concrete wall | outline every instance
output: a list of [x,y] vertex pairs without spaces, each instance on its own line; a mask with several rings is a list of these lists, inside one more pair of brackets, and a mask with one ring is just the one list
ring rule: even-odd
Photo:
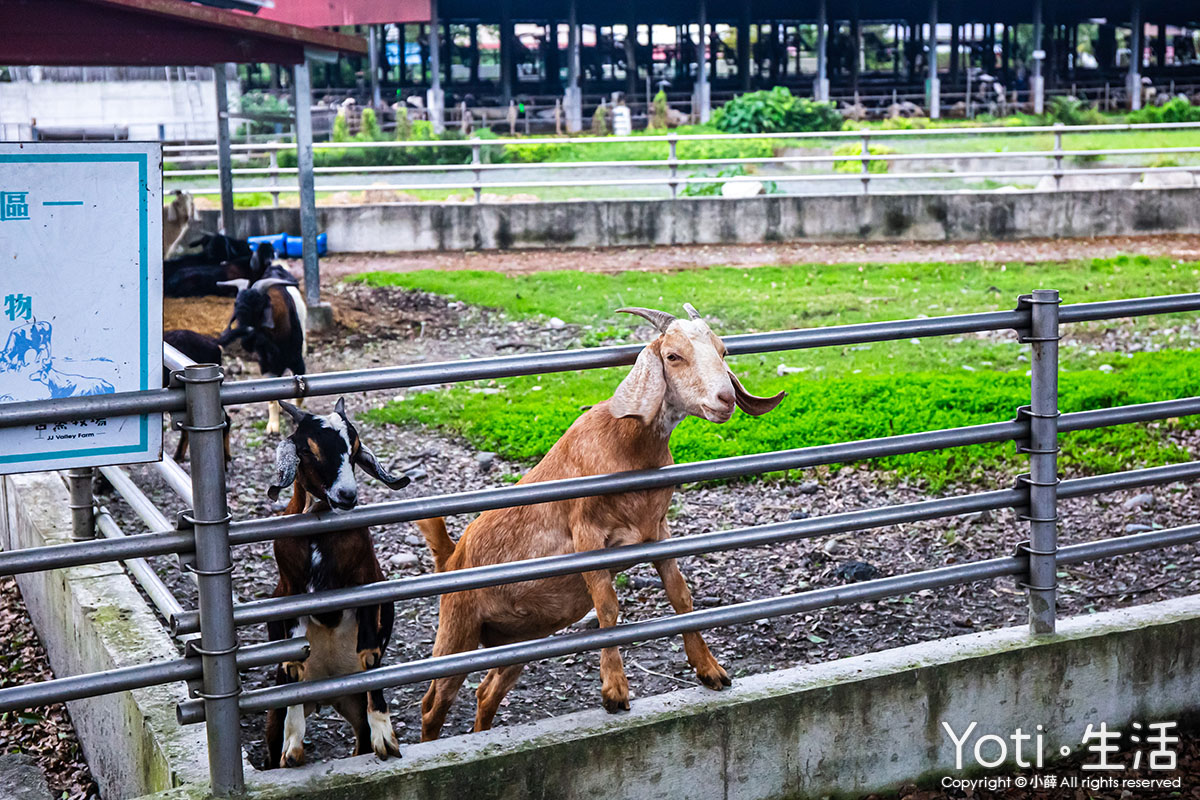
[[[0,134],[7,139],[29,139],[29,125],[34,119],[41,127],[128,127],[130,140],[159,140],[159,124],[164,126],[167,140],[216,140],[216,112],[214,83],[211,79],[206,81],[181,82],[176,80],[0,82]],[[235,80],[230,85],[231,103],[235,103],[240,91]]]
[[[333,252],[376,252],[698,244],[755,244],[778,241],[958,241],[1200,232],[1200,190],[1182,188],[1092,191],[964,193],[916,195],[766,196],[744,199],[713,198],[465,204],[403,203],[356,206],[319,206],[319,229],[326,232]],[[239,210],[239,230],[243,235],[299,232],[298,208]],[[215,231],[217,213],[204,211],[203,226]]]
[[[163,627],[118,564],[105,564],[17,576],[21,592],[56,676],[63,677],[180,657]],[[175,719],[175,705],[187,696],[183,683],[70,702],[68,707],[86,758],[106,800],[122,800],[184,784],[193,785],[208,780],[204,728],[180,728]],[[69,542],[71,525],[67,488],[57,473],[0,477],[0,547],[6,550]]]

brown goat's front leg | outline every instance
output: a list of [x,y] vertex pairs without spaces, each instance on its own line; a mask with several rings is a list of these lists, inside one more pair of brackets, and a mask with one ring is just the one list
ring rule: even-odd
[[[432,653],[433,657],[474,650],[480,645],[480,623],[475,609],[471,591],[442,595],[440,602],[438,628]],[[445,719],[458,691],[467,676],[465,674],[434,679],[422,701],[422,742],[435,740],[439,737]]]
[[[710,689],[719,690],[731,685],[731,679],[712,654],[700,633],[696,632],[683,633],[684,648],[689,664],[694,668],[701,683]],[[655,562],[654,565],[662,581],[670,603],[677,614],[690,613],[693,609],[692,595],[686,582],[674,558]]]
[[[602,706],[611,714],[623,710],[629,710],[629,688],[618,647],[609,647],[601,650]],[[596,610],[600,628],[612,627],[616,625],[619,613],[618,601],[611,574],[605,570],[582,573]]]

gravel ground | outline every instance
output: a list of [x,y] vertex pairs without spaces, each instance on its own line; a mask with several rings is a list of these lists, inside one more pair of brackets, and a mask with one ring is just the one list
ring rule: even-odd
[[[49,706],[0,714],[0,753],[20,752],[33,756],[44,773],[55,796],[61,800],[92,800],[100,795],[84,759],[66,707],[62,703]],[[29,619],[15,579],[0,576],[0,641],[5,644],[0,650],[0,688],[47,680],[53,677],[45,652]],[[0,798],[9,795],[0,787]]]
[[581,250],[544,248],[504,251],[468,251],[374,254],[336,254],[322,260],[322,275],[334,278],[374,270],[403,271],[464,269],[498,271],[513,274],[569,269],[596,272],[667,271],[706,266],[756,266],[798,263],[814,264],[989,261],[994,262],[1053,262],[1108,257],[1125,254],[1165,255],[1187,260],[1200,259],[1200,235],[1108,236],[1089,238],[1033,239],[953,243],[927,242],[768,243],[751,245],[704,245],[661,247],[616,247]]
[[[701,608],[1011,554],[1025,529],[1009,510],[686,559],[681,563]],[[1003,579],[742,625],[705,634],[713,650],[735,679],[756,673],[1025,622],[1025,599],[1012,579]],[[566,345],[578,331],[509,322],[492,313],[418,293],[345,287],[333,295],[337,318],[346,328],[336,336],[312,342],[311,371],[509,353],[513,342],[543,350]],[[812,471],[792,482],[760,481],[686,487],[676,495],[672,531],[682,535],[929,499],[929,491],[862,467]],[[418,479],[398,496],[369,479],[360,482],[361,502],[489,487],[525,468],[475,451],[458,439],[418,428],[363,426],[362,436],[390,467],[414,469]],[[1081,614],[1190,594],[1200,590],[1200,557],[1192,546],[1064,569],[1061,578],[1061,615]],[[1151,490],[1064,501],[1061,538],[1068,543],[1193,522],[1200,486],[1174,485]],[[531,664],[502,707],[496,724],[509,725],[597,706],[599,691],[598,657],[594,652]],[[231,511],[239,519],[281,510],[264,496],[273,468],[274,440],[252,424],[262,410],[245,408],[234,413],[234,463],[229,474]],[[622,650],[635,699],[696,684],[677,639],[643,643]],[[398,604],[395,631],[386,664],[427,657],[436,631],[436,598]],[[384,571],[393,578],[432,572],[432,562],[416,529],[405,524],[375,529],[374,535]],[[671,613],[656,575],[648,565],[633,569],[618,582],[624,620],[646,619]],[[244,549],[234,576],[239,601],[266,596],[274,587],[275,571],[268,544]],[[325,759],[349,754],[349,730],[331,711],[309,719],[309,759]],[[391,691],[393,715],[402,742],[419,739],[419,704],[424,685]],[[464,689],[448,720],[445,735],[468,732],[473,720],[473,699]],[[155,566],[190,606],[195,590],[168,559],[158,559]],[[244,739],[254,762],[262,760],[262,716],[243,721]],[[178,505],[148,468],[133,470],[153,497],[168,510]],[[388,399],[389,392],[346,397],[352,415]],[[119,499],[105,501],[130,531],[139,529]],[[1176,443],[1194,452],[1200,444],[1200,433],[1179,433]],[[270,684],[266,669],[248,674],[250,687]],[[994,486],[951,486],[945,494],[967,493]],[[333,398],[312,399],[312,411],[328,411]],[[245,630],[246,640],[263,640],[262,626]],[[448,520],[455,536],[468,520]],[[1011,476],[997,476],[995,486],[1008,484]]]

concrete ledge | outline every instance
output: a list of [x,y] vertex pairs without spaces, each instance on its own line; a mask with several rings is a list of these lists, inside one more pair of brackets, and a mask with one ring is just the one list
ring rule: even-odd
[[[381,763],[373,757],[359,757],[284,771],[249,774],[250,796],[259,800],[463,800],[506,800],[564,798],[688,798],[692,800],[770,800],[864,794],[916,779],[955,775],[955,748],[941,725],[946,721],[960,736],[972,721],[980,724],[967,743],[969,754],[977,737],[991,732],[1007,738],[1018,726],[1028,732],[1043,724],[1048,764],[1063,745],[1078,746],[1088,722],[1119,728],[1133,721],[1167,721],[1200,705],[1200,598],[1186,598],[1063,621],[1057,636],[1034,639],[1021,627],[981,633],[743,679],[723,694],[696,688],[634,701],[632,713],[612,717],[598,710],[405,748],[403,759]],[[174,800],[202,796],[202,788],[190,788],[159,794],[155,800]]]
[[[1200,232],[1200,188],[1092,190],[1088,191],[845,195],[814,197],[772,195],[749,198],[697,198],[526,203],[406,203],[318,207],[319,229],[328,233],[331,252],[392,252],[519,249],[524,248],[719,244],[756,244],[775,241],[962,241]],[[300,232],[297,208],[238,210],[238,229],[248,235]],[[202,213],[202,227],[216,230],[217,211]]]
[[[179,655],[156,617],[118,564],[105,564],[17,576],[21,592],[56,676],[62,677],[175,658]],[[68,707],[86,759],[106,799],[120,800],[181,785],[207,782],[207,765],[203,728],[182,729],[175,720],[175,703],[187,698],[182,683],[70,702]],[[0,477],[0,547],[16,549],[70,541],[71,523],[66,486],[57,472]]]

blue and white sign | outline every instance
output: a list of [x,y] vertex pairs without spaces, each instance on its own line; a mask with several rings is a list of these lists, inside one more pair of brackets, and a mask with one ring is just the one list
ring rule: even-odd
[[[162,233],[161,148],[158,144],[101,143],[97,144],[0,144],[0,403],[144,390],[161,387],[162,281]],[[162,420],[161,414],[90,419],[0,430],[0,474],[159,460],[162,452]]]

